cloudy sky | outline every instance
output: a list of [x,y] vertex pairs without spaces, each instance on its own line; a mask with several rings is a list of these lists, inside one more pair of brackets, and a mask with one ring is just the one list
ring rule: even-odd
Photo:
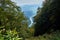
[[18,6],[23,5],[41,5],[43,3],[41,2],[45,0],[11,0],[17,3],[17,5],[20,5]]
[[25,16],[29,18],[31,22],[29,26],[31,26],[33,22],[32,18],[33,18],[34,15],[36,15],[37,9],[38,7],[42,7],[42,4],[44,0],[11,0],[16,3],[16,5],[20,6],[25,15]]

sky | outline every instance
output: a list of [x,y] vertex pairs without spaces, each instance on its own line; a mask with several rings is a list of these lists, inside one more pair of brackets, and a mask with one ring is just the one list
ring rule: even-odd
[[39,7],[42,7],[42,4],[44,0],[11,0],[16,3],[16,5],[20,6],[22,10],[23,11],[25,16],[28,17],[31,22],[29,25],[30,27],[33,23],[33,16],[35,16],[37,11],[38,6]]
[[21,6],[22,5],[41,5],[43,3],[41,2],[45,0],[11,0],[17,3],[17,5]]

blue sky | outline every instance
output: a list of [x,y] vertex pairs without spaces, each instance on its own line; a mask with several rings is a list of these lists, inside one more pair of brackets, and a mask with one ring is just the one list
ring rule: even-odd
[[17,3],[17,5],[21,6],[22,5],[41,5],[43,3],[41,2],[45,0],[11,0]]
[[25,16],[29,18],[31,22],[29,26],[31,26],[33,22],[32,18],[33,20],[33,16],[35,16],[37,11],[37,10],[38,7],[42,7],[42,2],[45,0],[11,0],[13,1],[17,4],[16,5],[20,6],[25,15]]

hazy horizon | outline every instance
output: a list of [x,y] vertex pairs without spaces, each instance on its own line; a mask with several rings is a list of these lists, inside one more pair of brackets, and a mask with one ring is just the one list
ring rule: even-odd
[[11,0],[13,1],[19,6],[21,7],[22,11],[23,11],[25,16],[28,17],[31,22],[29,26],[31,26],[33,24],[33,20],[32,19],[35,14],[36,16],[37,9],[38,7],[42,7],[42,2],[45,0]]

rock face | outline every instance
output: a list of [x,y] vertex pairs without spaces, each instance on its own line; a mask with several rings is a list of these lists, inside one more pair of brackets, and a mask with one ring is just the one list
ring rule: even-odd
[[[51,1],[49,0],[49,2],[43,6],[42,10],[41,10],[42,11],[40,14],[41,14],[35,22],[37,23],[35,24],[35,33],[34,33],[34,36],[42,35],[46,33],[50,33],[51,30],[53,29],[55,31],[55,30],[60,30],[60,19],[59,19],[60,18],[60,0],[53,0]],[[49,2],[51,2],[49,3]],[[43,10],[43,9],[45,9]],[[38,15],[36,17],[38,16]],[[44,8],[45,7],[45,8]]]

